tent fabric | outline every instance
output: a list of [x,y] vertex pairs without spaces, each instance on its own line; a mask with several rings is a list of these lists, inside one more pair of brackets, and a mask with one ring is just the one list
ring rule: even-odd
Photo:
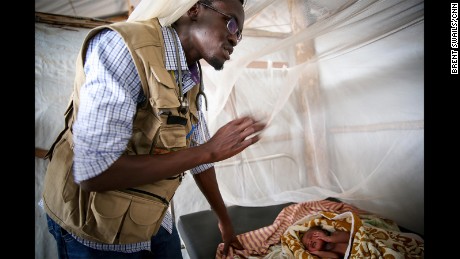
[[[251,114],[268,122],[268,126],[259,142],[232,158],[216,163],[218,182],[226,205],[264,206],[293,202],[303,202],[334,197],[367,211],[395,221],[399,225],[424,235],[424,0],[349,0],[345,1],[295,0],[247,0],[245,5],[246,15],[243,38],[222,71],[216,71],[203,61],[204,83],[208,101],[207,119],[211,133],[230,120],[245,114]],[[63,126],[63,114],[72,88],[76,55],[88,29],[59,27],[41,23],[35,23],[35,146],[47,150]],[[188,173],[174,197],[174,217],[211,208]],[[37,205],[36,212],[36,258],[50,258],[54,248],[47,231],[43,213]],[[47,162],[36,157],[36,199],[38,204]],[[44,11],[44,6],[54,6],[52,10],[59,11],[59,1],[36,0],[36,11]],[[81,1],[81,5],[91,10],[100,1]],[[113,5],[123,2],[112,0]]]
[[157,0],[155,1],[140,1],[140,2],[129,16],[127,20],[130,21],[137,21],[148,20],[154,18],[159,18],[161,26],[169,26],[178,19],[199,0],[178,0],[174,1],[164,0]]
[[141,0],[96,0],[98,1],[90,0],[77,0],[79,1],[71,0],[35,0],[35,11],[40,12],[72,16],[81,17],[87,17],[103,19],[107,17],[110,17],[123,14],[127,12],[129,3],[136,4]]

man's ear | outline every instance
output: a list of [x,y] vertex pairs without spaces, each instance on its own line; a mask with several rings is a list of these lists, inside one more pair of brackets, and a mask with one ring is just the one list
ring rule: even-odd
[[195,20],[196,20],[198,15],[200,11],[199,5],[201,5],[198,2],[196,3],[187,11],[187,15],[188,15],[190,19]]

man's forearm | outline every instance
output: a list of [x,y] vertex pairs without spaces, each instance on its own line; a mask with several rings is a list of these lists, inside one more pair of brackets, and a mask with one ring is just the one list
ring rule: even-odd
[[199,174],[192,175],[193,176],[197,185],[203,194],[206,198],[212,209],[216,214],[220,222],[226,224],[231,224],[230,219],[228,215],[227,210],[219,189],[217,181],[214,167],[212,167],[207,170]]

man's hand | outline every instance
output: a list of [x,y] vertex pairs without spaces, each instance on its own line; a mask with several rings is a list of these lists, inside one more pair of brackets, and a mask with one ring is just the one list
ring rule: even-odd
[[211,160],[215,162],[223,160],[233,156],[239,153],[249,146],[260,140],[258,133],[264,129],[266,125],[265,123],[258,121],[249,116],[245,116],[231,121],[219,128],[212,138],[207,142],[200,146],[207,149],[211,155]]
[[223,255],[224,258],[227,258],[228,251],[230,246],[236,249],[240,250],[244,249],[242,245],[235,235],[234,232],[232,225],[228,224],[221,224],[219,221],[219,224],[218,224],[224,244]]

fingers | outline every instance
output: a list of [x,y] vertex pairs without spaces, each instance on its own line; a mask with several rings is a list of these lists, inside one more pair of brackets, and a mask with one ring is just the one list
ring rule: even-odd
[[267,125],[248,116],[246,116],[231,121],[217,130],[217,131],[211,139],[205,143],[207,146],[201,145],[206,151],[210,153],[211,162],[217,162],[235,155],[243,151],[244,149],[260,140],[259,134]]
[[253,125],[259,125],[263,127],[265,127],[266,123],[263,123],[262,121],[254,119],[254,118],[248,116],[245,116],[237,120],[239,121],[236,123],[241,125],[239,126],[243,129],[247,128]]
[[242,245],[237,237],[233,237],[231,242],[224,242],[223,254],[223,258],[228,258],[230,252],[230,256],[232,254],[230,251],[230,246],[231,247],[238,250],[242,250],[244,249],[243,245]]
[[[243,119],[240,123],[237,130],[241,131],[240,132],[240,135],[241,141],[245,140],[247,137],[252,138],[256,137],[255,133],[256,134],[263,130],[266,126],[266,124],[255,120],[250,117],[243,117]],[[258,137],[254,139],[256,140],[251,143],[254,143],[258,141]],[[249,136],[254,135],[251,137]]]
[[259,133],[266,127],[266,124],[258,121],[256,121],[250,117],[245,117],[241,120],[239,120],[240,124],[238,127],[237,131],[241,131],[238,134],[239,141],[235,146],[238,150],[238,152],[240,152],[249,146],[259,141],[260,139]]

